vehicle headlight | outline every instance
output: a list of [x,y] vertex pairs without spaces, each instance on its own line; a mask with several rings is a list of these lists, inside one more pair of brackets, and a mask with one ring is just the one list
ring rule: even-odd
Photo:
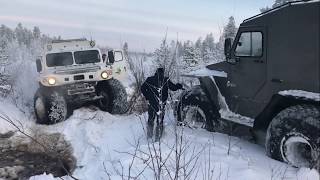
[[101,77],[104,79],[107,79],[109,75],[107,75],[109,74],[105,71],[101,73]]
[[57,84],[56,83],[56,79],[52,77],[50,77],[46,80],[48,80],[48,84],[51,85]]

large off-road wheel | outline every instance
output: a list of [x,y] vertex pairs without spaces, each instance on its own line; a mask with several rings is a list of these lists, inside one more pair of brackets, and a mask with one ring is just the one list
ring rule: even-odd
[[98,95],[102,96],[102,98],[98,100],[97,104],[98,104],[99,107],[102,111],[111,112],[112,110],[111,94],[109,90],[109,86],[105,81],[104,83],[100,85]]
[[208,130],[211,131],[215,131],[218,126],[218,119],[219,115],[217,110],[213,108],[208,99],[202,91],[201,89],[202,88],[197,86],[190,90],[183,93],[180,99],[180,101],[177,107],[176,112],[178,124],[186,126],[195,129],[203,128]]
[[56,92],[54,92],[50,95],[46,96],[39,90],[38,90],[34,98],[34,107],[36,118],[36,122],[40,124],[52,124],[60,122],[65,120],[68,116],[68,108],[67,103],[64,97],[65,96],[63,96]]
[[281,161],[286,162],[291,165],[297,167],[303,167],[316,168],[319,172],[320,154],[320,108],[315,106],[307,105],[296,105],[283,110],[273,119],[269,126],[267,131],[266,144],[266,149],[267,153],[270,157]]
[[121,84],[121,82],[115,79],[111,79],[109,80],[104,82],[99,85],[99,90],[98,94],[103,97],[103,98],[98,101],[98,106],[99,106],[101,110],[109,112],[113,114],[122,114],[126,113],[128,109],[127,94],[125,87]]
[[110,79],[108,82],[110,91],[111,93],[111,103],[112,109],[111,113],[114,114],[123,114],[127,112],[128,110],[128,104],[127,97],[127,93],[125,88],[119,80],[115,79]]
[[206,129],[207,127],[206,125],[207,119],[206,115],[202,109],[197,105],[188,105],[183,107],[182,111],[180,116],[182,121],[180,121],[182,125],[186,126],[193,129],[202,129],[200,128]]

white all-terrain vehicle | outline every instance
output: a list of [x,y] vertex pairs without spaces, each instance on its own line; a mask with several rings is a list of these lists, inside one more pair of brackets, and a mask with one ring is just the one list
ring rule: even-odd
[[124,114],[127,110],[127,93],[120,81],[125,79],[127,75],[126,59],[121,50],[116,50],[108,51],[107,54],[102,54],[100,50],[95,47],[95,42],[84,39],[72,39],[70,40],[55,40],[46,45],[46,52],[40,57],[36,61],[37,70],[39,74],[39,88],[36,93],[34,99],[34,106],[37,123],[42,124],[50,124],[62,121],[72,114],[73,109],[89,102],[93,102],[100,107],[101,110],[116,114]]

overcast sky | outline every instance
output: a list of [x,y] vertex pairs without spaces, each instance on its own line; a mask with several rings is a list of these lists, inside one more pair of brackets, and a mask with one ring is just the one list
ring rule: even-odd
[[10,27],[15,27],[19,22],[28,27],[39,26],[42,32],[52,36],[56,36],[60,35],[64,38],[77,38],[84,37],[88,38],[92,37],[99,44],[117,48],[126,40],[129,44],[129,48],[141,51],[143,50],[150,51],[159,46],[161,40],[165,35],[168,28],[168,38],[173,39],[186,40],[188,39],[193,40],[212,32],[217,40],[223,27],[227,21],[229,16],[234,15],[237,25],[243,20],[258,13],[261,7],[270,6],[274,0],[134,0],[29,0],[0,0],[0,24],[4,24]]

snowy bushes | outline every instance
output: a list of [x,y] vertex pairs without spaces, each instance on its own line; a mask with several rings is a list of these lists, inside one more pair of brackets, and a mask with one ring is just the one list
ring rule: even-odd
[[30,112],[30,107],[32,107],[33,97],[35,92],[38,87],[37,80],[37,74],[35,64],[35,60],[37,56],[40,56],[43,51],[44,44],[50,39],[46,36],[41,34],[38,27],[34,27],[33,31],[27,29],[18,24],[18,26],[13,30],[3,25],[0,28],[0,62],[1,66],[0,75],[0,95],[9,99],[13,101],[22,111],[26,112]]

